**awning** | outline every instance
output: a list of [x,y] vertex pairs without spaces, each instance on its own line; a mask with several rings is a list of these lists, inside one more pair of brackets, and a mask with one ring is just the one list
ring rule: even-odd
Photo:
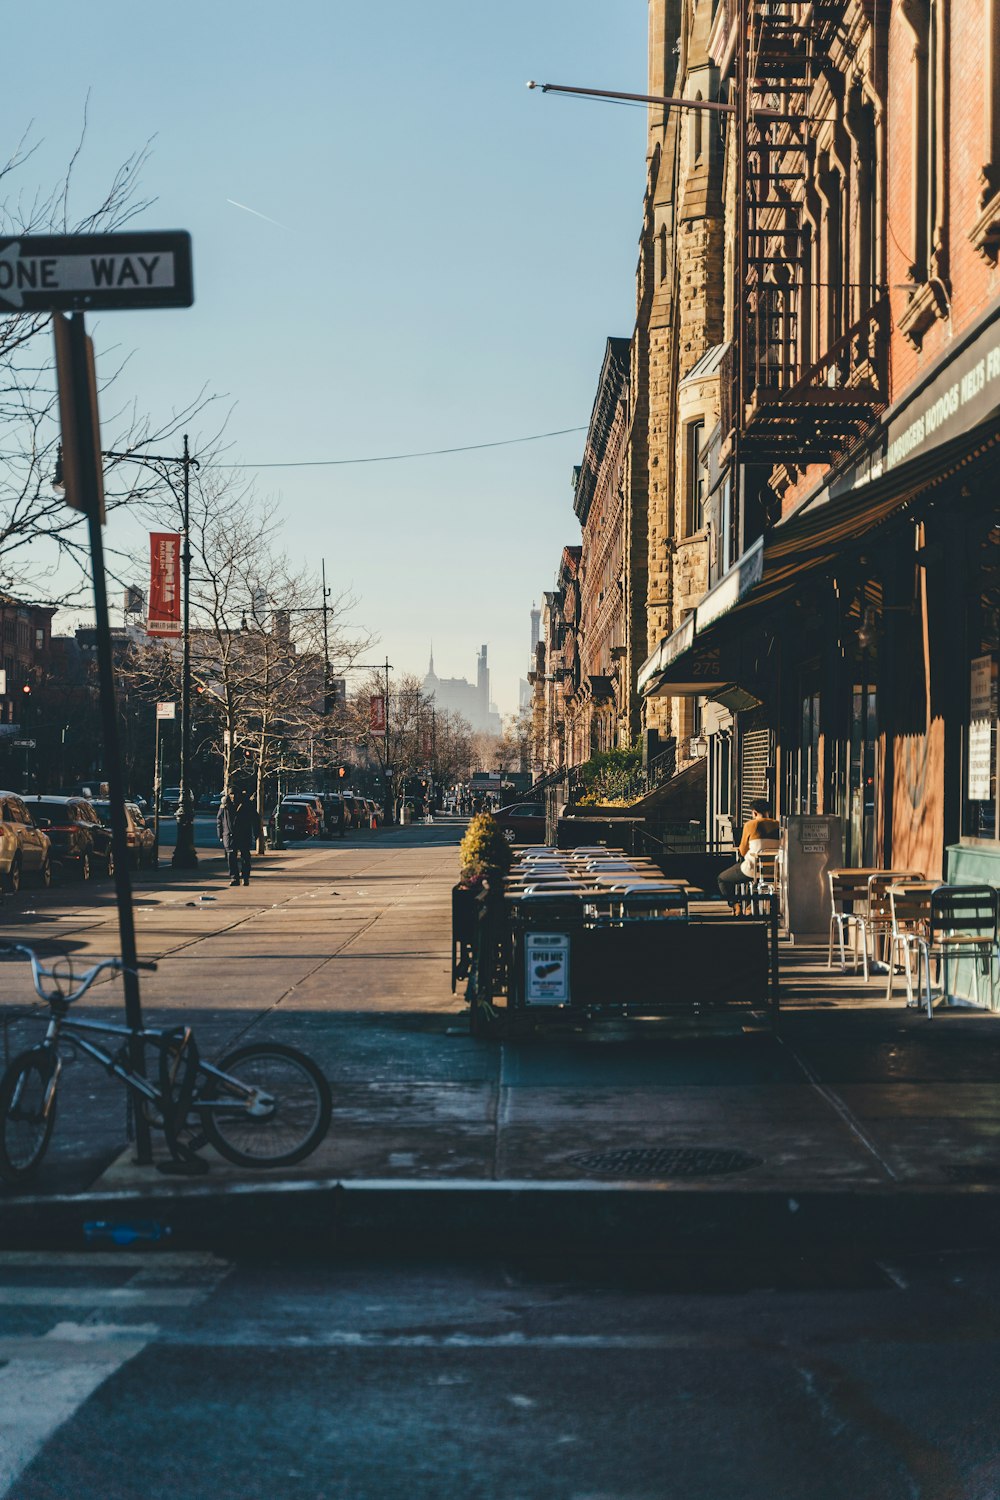
[[870,539],[927,491],[1000,445],[1000,410],[973,430],[934,448],[931,452],[831,499],[824,493],[753,544],[728,573],[704,595],[696,610],[647,658],[638,675],[638,691],[645,696],[716,696],[719,690],[738,683],[748,672],[748,647],[760,647],[745,630],[751,615],[767,609],[791,593],[810,575],[834,568],[849,548]]

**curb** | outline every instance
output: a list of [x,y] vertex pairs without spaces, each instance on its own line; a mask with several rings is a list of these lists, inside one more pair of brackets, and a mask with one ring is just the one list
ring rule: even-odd
[[187,1183],[182,1190],[5,1198],[0,1233],[1,1250],[75,1250],[141,1241],[167,1249],[319,1257],[363,1253],[383,1256],[516,1254],[683,1256],[792,1256],[817,1252],[859,1255],[991,1249],[1000,1242],[1000,1192],[981,1188],[779,1192],[721,1191],[623,1183],[445,1180],[322,1179],[234,1183],[221,1187]]

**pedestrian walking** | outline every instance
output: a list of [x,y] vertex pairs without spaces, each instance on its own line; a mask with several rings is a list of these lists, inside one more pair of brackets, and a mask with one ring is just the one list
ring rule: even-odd
[[218,837],[228,857],[231,886],[249,884],[252,850],[260,835],[261,823],[256,806],[249,792],[243,787],[228,792],[220,807],[217,819]]

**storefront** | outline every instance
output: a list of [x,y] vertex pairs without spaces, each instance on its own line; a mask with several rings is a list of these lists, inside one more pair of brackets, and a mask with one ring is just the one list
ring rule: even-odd
[[647,695],[696,695],[731,712],[702,714],[729,742],[707,748],[710,766],[729,767],[729,789],[710,776],[707,827],[745,811],[748,770],[766,746],[765,782],[780,814],[836,814],[843,822],[845,862],[916,868],[954,880],[1000,881],[1000,810],[998,806],[997,683],[1000,646],[1000,329],[993,317],[923,388],[894,409],[862,463],[836,477],[747,552],[642,667],[639,689]]

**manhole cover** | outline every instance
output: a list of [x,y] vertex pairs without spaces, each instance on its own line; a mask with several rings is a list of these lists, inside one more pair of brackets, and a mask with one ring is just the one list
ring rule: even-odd
[[568,1158],[573,1165],[592,1175],[638,1178],[693,1177],[724,1175],[747,1170],[760,1165],[762,1159],[738,1149],[692,1147],[688,1148],[626,1148],[614,1151],[580,1153]]
[[968,1163],[966,1164],[949,1164],[944,1167],[944,1172],[949,1179],[956,1183],[979,1185],[1000,1185],[1000,1165],[984,1163],[979,1164]]

